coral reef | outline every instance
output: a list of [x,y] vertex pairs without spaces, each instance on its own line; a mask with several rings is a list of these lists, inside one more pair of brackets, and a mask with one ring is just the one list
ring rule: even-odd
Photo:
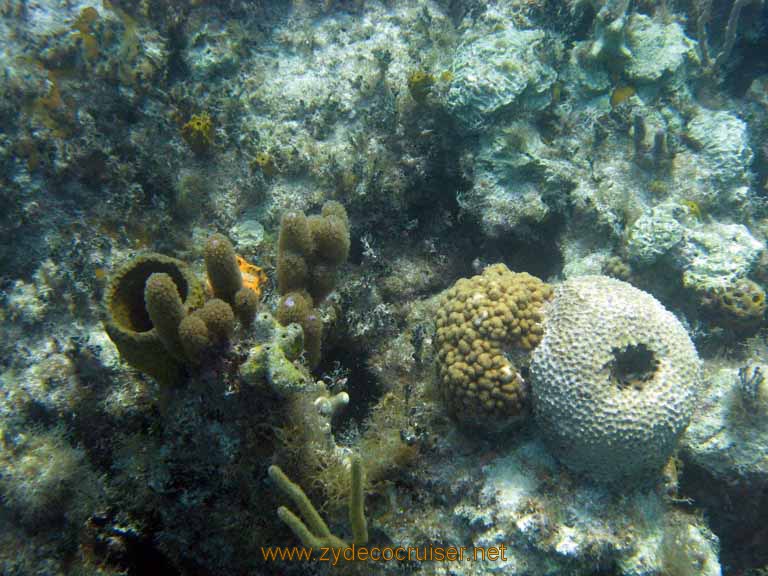
[[437,363],[440,382],[440,392],[452,414],[463,423],[488,428],[503,427],[518,423],[526,417],[530,409],[527,379],[521,373],[527,373],[530,353],[542,338],[542,307],[552,296],[551,287],[529,274],[511,272],[503,263],[486,268],[481,276],[459,280],[454,287],[447,291],[436,318]]
[[536,418],[552,448],[569,467],[598,479],[623,482],[643,481],[658,474],[676,446],[692,415],[701,384],[701,362],[685,330],[675,317],[650,295],[620,281],[601,276],[585,276],[569,280],[558,286],[551,306],[546,311],[543,340],[534,351],[531,365],[532,389]]
[[[288,574],[327,571],[323,565],[264,559],[263,550],[301,540],[274,512],[285,495],[268,471],[276,465],[324,520],[328,535],[346,533],[350,494],[366,495],[370,546],[417,546],[409,561],[346,565],[357,572],[477,575],[611,574],[617,576],[751,574],[767,566],[765,323],[768,145],[768,86],[764,66],[767,3],[761,1],[457,0],[244,2],[237,0],[13,2],[0,5],[0,362],[0,574]],[[592,294],[596,283],[627,295],[591,307],[587,298],[561,323],[563,304],[542,297],[549,286]],[[555,416],[526,389],[562,391],[559,364],[584,376]],[[433,546],[482,548],[481,558],[448,565],[422,553]],[[514,382],[505,412],[452,390],[499,389]],[[459,277],[481,297],[477,309],[445,297]],[[677,410],[659,417],[651,393],[660,374],[672,374],[658,396]],[[579,277],[603,273],[631,281],[674,313],[621,284]],[[679,363],[655,362],[685,348],[691,377],[677,385]],[[572,326],[573,348],[547,340],[547,317],[556,331]],[[690,411],[694,387],[702,394],[675,456],[667,458]],[[545,379],[530,373],[530,354],[552,357]],[[483,269],[515,281],[515,289],[492,291]],[[638,398],[629,417],[603,398]],[[502,435],[497,432],[525,415],[529,404],[539,416]],[[348,459],[357,453],[366,475],[352,479]],[[693,373],[699,364],[679,325],[697,345],[705,378]],[[605,484],[575,472],[592,466]],[[573,425],[564,443],[551,430]],[[312,535],[327,534],[303,516]]]

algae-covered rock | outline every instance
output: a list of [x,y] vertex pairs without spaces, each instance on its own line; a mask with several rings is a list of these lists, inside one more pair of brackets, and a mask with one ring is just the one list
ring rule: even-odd
[[633,260],[643,264],[650,264],[668,253],[683,240],[685,229],[675,216],[683,209],[678,204],[667,203],[656,207],[640,217],[629,230],[629,237],[627,245],[628,253]]
[[752,236],[748,228],[741,224],[728,224],[713,222],[687,232],[686,242],[681,245],[677,255],[678,264],[683,271],[683,282],[685,286],[701,291],[714,286],[723,286],[733,283],[736,279],[746,276],[765,248],[764,244]]
[[755,364],[739,373],[739,369],[727,365],[711,372],[708,389],[702,396],[697,415],[687,430],[681,444],[686,458],[701,467],[717,480],[731,484],[752,482],[758,486],[768,486],[768,460],[764,457],[768,452],[768,384],[764,378],[768,373],[768,364]]
[[458,49],[451,66],[453,78],[447,97],[448,108],[463,125],[471,129],[481,128],[497,113],[514,106],[531,110],[543,109],[551,100],[550,88],[556,79],[556,73],[543,56],[547,42],[546,34],[540,30],[520,30],[510,25],[503,30],[487,35],[478,36],[467,41]]
[[695,50],[695,42],[686,36],[682,27],[676,22],[665,23],[659,19],[640,14],[633,14],[626,27],[627,42],[632,55],[627,65],[627,73],[629,77],[638,82],[656,82],[666,76],[674,75],[688,60],[698,61]]
[[699,150],[698,164],[702,174],[710,179],[715,187],[725,190],[749,183],[749,169],[753,156],[748,137],[747,124],[733,113],[724,111],[713,111],[701,108],[687,125],[687,136]]

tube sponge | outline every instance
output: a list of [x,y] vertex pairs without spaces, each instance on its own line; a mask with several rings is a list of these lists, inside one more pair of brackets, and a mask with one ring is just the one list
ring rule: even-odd
[[349,225],[348,215],[343,205],[336,201],[328,201],[322,206],[321,215],[324,217],[332,217],[337,218],[343,221],[343,225],[348,229]]
[[312,253],[313,245],[312,237],[307,218],[303,212],[297,211],[292,211],[283,215],[281,222],[278,243],[279,252],[292,252],[304,257],[308,257]]
[[339,210],[329,211],[329,215],[315,216],[309,217],[309,226],[312,233],[314,248],[314,255],[317,260],[337,266],[347,260],[350,246],[350,241],[347,216],[342,205],[335,202],[344,215],[338,215]]
[[312,296],[316,306],[335,288],[336,278],[336,269],[347,259],[350,247],[349,224],[347,212],[339,202],[327,202],[323,207],[321,214],[307,217],[302,212],[289,212],[282,217],[279,240],[277,273],[278,277],[278,288],[281,294],[304,289]]
[[233,306],[234,312],[240,322],[246,327],[251,325],[255,316],[259,302],[259,298],[255,291],[250,288],[244,287],[235,293]]
[[277,311],[277,321],[284,326],[294,323],[302,325],[312,309],[312,299],[304,292],[289,292],[281,298]]
[[304,343],[307,362],[310,369],[316,368],[321,359],[323,324],[321,319],[314,309],[306,316],[302,326],[304,333]]
[[206,324],[210,339],[216,343],[224,342],[230,338],[234,332],[234,324],[235,320],[233,311],[229,304],[219,299],[215,298],[210,300],[199,310],[194,313]]
[[284,326],[294,323],[299,324],[302,328],[304,336],[304,349],[309,367],[314,368],[318,365],[321,358],[322,337],[323,327],[322,321],[316,311],[312,306],[312,299],[305,292],[291,292],[283,297],[278,305],[277,320]]
[[309,285],[310,293],[315,302],[321,302],[334,290],[337,279],[337,267],[333,265],[317,264],[312,269]]
[[314,308],[326,298],[335,288],[338,268],[348,257],[350,247],[349,222],[346,211],[340,203],[331,201],[323,206],[321,214],[308,217],[301,212],[288,212],[282,218],[279,238],[277,271],[279,292],[284,295],[278,307],[277,318],[281,324],[299,323],[304,331],[305,351],[310,368],[314,368],[320,361],[323,328],[322,321]]
[[181,322],[178,329],[179,340],[187,358],[192,364],[199,364],[203,353],[210,344],[208,329],[202,318],[197,314],[193,314],[185,317]]
[[242,288],[242,277],[234,249],[230,241],[224,235],[216,233],[209,237],[204,252],[207,274],[215,297],[232,304],[236,293]]
[[179,325],[185,315],[185,309],[175,283],[168,273],[154,273],[147,279],[144,290],[144,296],[146,309],[159,338],[166,349],[174,358],[183,361],[185,356],[178,334]]
[[171,277],[187,312],[203,305],[204,299],[203,287],[188,267],[179,260],[159,254],[145,254],[132,259],[112,274],[104,296],[104,306],[106,311],[105,330],[120,352],[121,357],[134,368],[156,378],[162,385],[171,385],[179,382],[183,374],[182,364],[167,352],[146,309],[145,298],[145,286],[149,277],[156,273],[165,273]]
[[305,258],[296,252],[284,251],[279,254],[277,273],[278,289],[281,294],[285,294],[294,291],[303,289],[307,286],[309,279],[309,269]]

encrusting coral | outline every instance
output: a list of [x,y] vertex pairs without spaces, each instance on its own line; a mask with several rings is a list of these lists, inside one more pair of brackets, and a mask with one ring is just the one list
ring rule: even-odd
[[461,279],[445,295],[437,315],[436,325],[437,363],[442,395],[454,415],[461,421],[486,428],[507,426],[527,416],[529,406],[527,384],[520,371],[527,367],[529,351],[536,347],[542,336],[542,306],[552,295],[552,288],[537,278],[526,273],[513,273],[503,263],[488,267],[481,275],[468,279]]
[[667,461],[691,418],[701,379],[701,363],[693,345],[681,323],[652,296],[624,282],[602,276],[583,276],[568,280],[558,286],[546,313],[543,339],[534,352],[531,365],[533,400],[536,418],[550,446],[566,465],[600,480],[621,482],[642,481],[658,473]]

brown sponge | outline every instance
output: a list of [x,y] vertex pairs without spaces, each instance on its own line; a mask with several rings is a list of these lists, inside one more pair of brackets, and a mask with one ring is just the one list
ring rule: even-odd
[[213,342],[218,343],[228,340],[233,335],[235,318],[231,306],[222,300],[214,298],[210,300],[199,310],[194,313],[205,323],[210,338]]
[[185,315],[185,309],[177,288],[176,284],[168,273],[152,273],[147,280],[144,289],[145,306],[150,319],[163,345],[170,354],[178,360],[185,360],[185,355],[178,334],[178,327]]
[[215,296],[231,304],[234,303],[234,296],[242,286],[242,277],[234,249],[230,241],[224,235],[216,233],[210,236],[205,246],[204,255],[208,277]]
[[234,301],[234,312],[241,324],[247,327],[251,325],[257,310],[259,302],[259,298],[255,291],[250,288],[243,287],[235,294]]
[[305,319],[302,325],[304,333],[304,343],[307,362],[308,366],[312,369],[316,368],[321,359],[323,324],[319,316],[315,310],[311,310]]
[[[347,215],[343,207],[339,203],[329,203],[323,207],[323,215],[309,217],[309,224],[314,245],[314,255],[316,260],[337,266],[347,260],[350,246],[350,241]],[[331,211],[327,209],[329,204],[333,204],[334,208]]]
[[205,350],[210,344],[208,329],[205,323],[198,314],[193,314],[185,317],[181,322],[178,330],[179,338],[187,359],[193,364],[199,364]]
[[314,302],[321,302],[334,290],[337,279],[337,267],[333,265],[317,263],[312,267],[309,285],[310,293]]
[[283,215],[281,222],[278,243],[278,248],[279,252],[292,252],[305,257],[310,256],[313,247],[312,238],[307,219],[304,213],[300,211],[292,211]]
[[301,212],[289,212],[282,217],[278,246],[278,256],[277,271],[279,292],[283,295],[278,306],[277,319],[284,326],[294,322],[303,327],[306,357],[311,368],[316,367],[320,360],[323,324],[315,309],[335,288],[338,267],[347,259],[350,248],[349,223],[346,211],[340,203],[332,201],[325,203],[320,214],[308,217]]
[[278,289],[281,294],[285,294],[297,290],[301,290],[305,288],[309,280],[309,271],[306,259],[302,256],[295,252],[286,251],[280,253],[278,258],[277,273]]
[[292,323],[303,325],[304,321],[312,309],[312,300],[310,296],[304,292],[299,291],[295,291],[287,294],[282,297],[278,305],[277,314],[277,320],[281,325],[286,326]]

